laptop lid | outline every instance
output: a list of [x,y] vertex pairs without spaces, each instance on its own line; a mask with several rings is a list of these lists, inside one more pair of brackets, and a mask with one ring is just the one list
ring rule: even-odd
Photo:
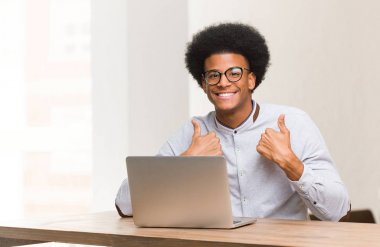
[[[244,221],[234,225],[233,221],[228,182],[226,163],[224,157],[209,157],[201,156],[183,157],[153,156],[146,157],[140,156],[129,156],[127,159],[127,167],[134,221],[137,226],[150,227],[180,227],[203,228],[232,228],[244,224]],[[251,224],[254,220],[249,219]]]

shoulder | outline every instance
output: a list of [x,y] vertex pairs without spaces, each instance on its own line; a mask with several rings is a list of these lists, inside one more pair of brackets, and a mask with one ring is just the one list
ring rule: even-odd
[[309,116],[306,112],[299,108],[291,106],[283,105],[272,104],[268,104],[264,103],[265,104],[260,104],[260,113],[265,117],[277,117],[281,114],[283,114],[286,116],[290,116],[293,118],[309,118]]
[[266,115],[276,115],[280,114],[300,116],[307,116],[306,112],[298,108],[292,106],[282,105],[273,104],[269,104],[263,103],[265,104],[260,104],[260,108],[262,113]]
[[263,103],[265,104],[260,104],[260,114],[263,120],[266,121],[277,123],[277,120],[280,115],[283,114],[285,115],[285,119],[286,125],[290,127],[301,128],[304,126],[310,126],[310,125],[314,126],[314,123],[310,116],[304,111],[301,109],[296,107],[284,105],[271,104],[267,104]]
[[192,135],[194,130],[194,125],[193,127],[192,120],[193,120],[197,121],[200,125],[202,130],[202,134],[207,131],[210,127],[210,126],[214,124],[215,118],[215,113],[213,110],[211,113],[210,111],[207,115],[201,116],[194,116],[190,118],[183,123],[180,128],[175,131],[173,137],[180,135]]
[[305,149],[309,150],[315,150],[326,149],[325,145],[324,140],[319,129],[315,123],[309,115],[304,111],[298,108],[289,106],[268,104],[262,104],[263,109],[262,113],[266,118],[268,124],[272,124],[276,129],[278,125],[277,120],[280,114],[285,114],[285,123],[286,127],[290,130],[292,142],[292,146],[294,149],[299,151],[297,153],[301,155]]
[[191,124],[192,119],[199,122],[201,126],[201,133],[202,135],[206,134],[211,130],[215,128],[215,111],[211,111],[213,112],[209,112],[207,115],[203,116],[196,116],[192,117],[189,121],[190,124],[192,129],[192,134],[193,132],[193,127],[192,122]]
[[188,148],[191,143],[192,137],[194,132],[194,128],[192,123],[192,119],[198,121],[201,127],[201,133],[206,134],[211,125],[214,118],[214,112],[211,112],[204,116],[195,116],[187,120],[171,135],[167,141],[160,150],[158,154],[165,155],[170,154],[174,155],[178,155],[183,152]]

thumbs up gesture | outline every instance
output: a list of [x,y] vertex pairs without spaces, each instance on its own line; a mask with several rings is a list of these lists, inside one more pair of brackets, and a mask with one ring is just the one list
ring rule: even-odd
[[301,176],[303,172],[303,165],[301,161],[297,158],[293,151],[291,147],[290,138],[290,133],[289,129],[285,126],[285,115],[281,114],[278,119],[278,125],[280,132],[268,127],[262,135],[256,148],[258,153],[277,164],[282,168],[288,177],[292,180],[298,180]]
[[219,156],[223,155],[220,140],[217,136],[215,132],[210,132],[205,135],[201,136],[201,128],[199,122],[198,122],[194,119],[193,118],[192,123],[194,128],[194,132],[192,138],[192,142],[190,146],[185,152],[180,155],[185,156]]

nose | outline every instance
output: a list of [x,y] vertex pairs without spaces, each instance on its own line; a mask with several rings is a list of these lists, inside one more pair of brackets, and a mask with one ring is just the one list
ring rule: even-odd
[[230,85],[231,85],[231,81],[230,83],[225,74],[222,74],[220,80],[218,84],[219,87],[226,87]]

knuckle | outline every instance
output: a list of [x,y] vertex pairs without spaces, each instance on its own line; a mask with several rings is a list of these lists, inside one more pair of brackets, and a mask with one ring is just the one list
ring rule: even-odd
[[260,144],[256,146],[257,153],[258,151],[260,154],[262,149]]

